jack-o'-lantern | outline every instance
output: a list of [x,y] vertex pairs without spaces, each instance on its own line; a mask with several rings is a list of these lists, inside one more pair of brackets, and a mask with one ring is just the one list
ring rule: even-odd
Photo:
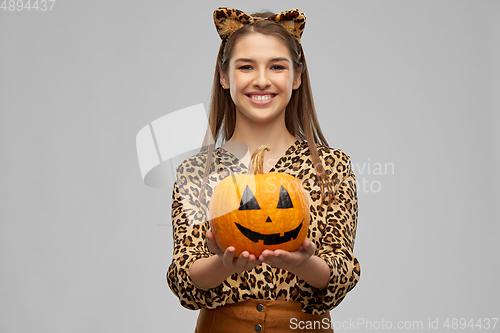
[[307,235],[310,217],[308,198],[299,180],[291,175],[275,172],[263,173],[263,155],[265,150],[270,150],[265,146],[261,146],[252,156],[253,175],[232,175],[221,181],[215,189],[210,204],[211,227],[220,248],[224,250],[229,246],[235,247],[235,257],[239,256],[245,250],[258,257],[264,249],[274,250],[281,249],[288,251],[294,251],[298,249]]

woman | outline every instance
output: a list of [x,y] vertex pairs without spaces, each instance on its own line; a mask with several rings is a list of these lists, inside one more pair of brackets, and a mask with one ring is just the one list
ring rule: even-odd
[[[167,275],[169,285],[185,308],[201,310],[195,332],[233,332],[250,328],[258,332],[285,332],[303,328],[310,332],[332,332],[329,311],[340,303],[359,280],[359,263],[352,253],[357,223],[357,201],[355,179],[348,156],[339,150],[329,148],[316,118],[306,63],[300,40],[305,24],[305,14],[295,9],[275,15],[271,13],[248,15],[240,11],[227,8],[218,8],[214,13],[214,21],[222,40],[216,66],[209,123],[213,138],[223,137],[225,144],[217,149],[208,148],[179,165],[173,196],[173,208],[174,256]],[[208,206],[212,192],[218,182],[231,174],[248,173],[248,160],[238,158],[230,151],[238,143],[244,144],[252,152],[264,144],[271,150],[264,157],[264,171],[289,173],[299,179],[310,198],[311,221],[308,236],[299,249],[293,252],[266,250],[258,257],[246,250],[234,259],[234,246],[223,251],[219,248],[210,229]]]

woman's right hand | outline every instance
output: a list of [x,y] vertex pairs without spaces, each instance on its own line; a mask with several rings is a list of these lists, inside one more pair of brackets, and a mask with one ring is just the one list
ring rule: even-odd
[[240,272],[251,270],[257,266],[262,263],[254,254],[251,254],[247,251],[243,251],[236,259],[234,256],[235,248],[231,246],[224,251],[219,247],[212,232],[208,231],[206,235],[207,239],[207,244],[211,252],[215,254],[219,257],[222,262],[223,266],[229,271],[233,273],[242,273]]

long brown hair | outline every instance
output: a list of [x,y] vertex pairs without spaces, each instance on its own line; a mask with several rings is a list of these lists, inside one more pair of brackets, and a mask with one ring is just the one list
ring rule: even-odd
[[[294,38],[279,24],[270,20],[257,20],[253,23],[246,25],[234,32],[228,40],[222,42],[218,53],[214,76],[209,117],[209,127],[204,144],[205,149],[208,153],[203,185],[205,186],[212,160],[212,153],[214,146],[208,142],[217,142],[220,136],[224,141],[228,141],[234,133],[236,121],[236,108],[228,90],[222,88],[220,81],[220,73],[227,73],[233,48],[239,38],[252,33],[258,33],[276,37],[284,42],[291,54],[294,69],[297,74],[301,71],[301,83],[298,89],[292,91],[291,98],[285,110],[285,125],[290,134],[299,139],[307,141],[313,164],[318,175],[322,196],[322,201],[325,197],[330,204],[334,200],[334,196],[331,181],[325,171],[316,146],[317,143],[329,146],[322,132],[316,115],[306,61],[302,47],[296,43]],[[270,12],[252,14],[252,16],[266,18],[274,14]],[[201,191],[202,198],[205,191]]]

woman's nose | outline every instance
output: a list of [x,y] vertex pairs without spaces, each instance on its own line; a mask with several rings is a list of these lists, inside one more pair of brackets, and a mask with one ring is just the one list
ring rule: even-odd
[[254,84],[256,86],[262,89],[271,85],[271,82],[267,72],[265,69],[263,69],[261,70],[255,71]]

